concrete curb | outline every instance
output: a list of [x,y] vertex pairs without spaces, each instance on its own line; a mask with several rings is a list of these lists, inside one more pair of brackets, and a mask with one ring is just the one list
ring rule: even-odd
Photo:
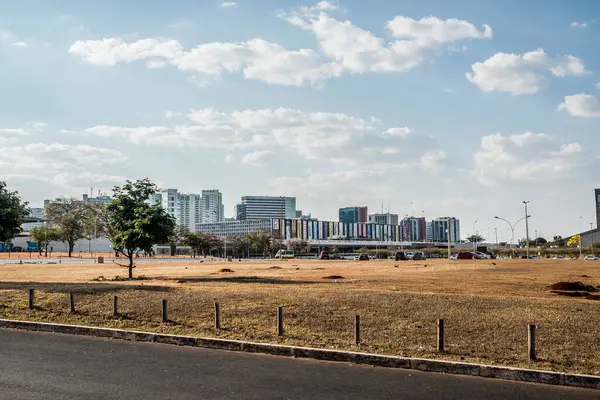
[[0,319],[0,328],[82,335],[106,338],[187,346],[266,354],[299,358],[305,358],[328,361],[346,362],[392,368],[412,369],[422,371],[474,376],[527,382],[596,389],[600,389],[600,376],[595,376],[568,374],[557,372],[525,369],[440,360],[422,359],[323,349],[271,344],[257,343],[233,340],[210,338],[202,338],[104,328]]

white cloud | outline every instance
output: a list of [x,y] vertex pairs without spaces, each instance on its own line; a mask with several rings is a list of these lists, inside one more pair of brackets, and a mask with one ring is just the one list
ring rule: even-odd
[[177,118],[183,116],[183,113],[178,112],[170,110],[169,110],[165,112],[165,117],[169,119],[173,118]]
[[562,110],[567,111],[570,115],[578,117],[600,117],[600,102],[596,96],[588,94],[575,94],[575,95],[564,96],[564,101],[558,106],[558,110]]
[[237,6],[235,2],[221,2],[220,5],[222,7],[228,8]]
[[412,129],[408,127],[394,127],[396,128],[391,128],[387,130],[382,133],[383,136],[393,136],[406,137],[414,132],[413,131]]
[[21,128],[0,128],[0,135],[28,135],[28,132]]
[[263,166],[269,164],[275,160],[276,156],[275,152],[269,151],[255,151],[247,154],[242,158],[242,162],[247,165],[254,166]]
[[598,89],[600,89],[600,82],[599,82],[595,84],[595,87]]
[[573,28],[585,28],[589,25],[587,23],[583,22],[573,21],[570,26]]
[[26,127],[27,126],[36,131],[43,131],[47,127],[47,123],[38,121],[30,121],[26,123]]
[[582,147],[577,143],[561,143],[552,137],[542,133],[525,132],[521,134],[509,135],[497,134],[484,136],[481,141],[481,148],[474,154],[475,166],[475,174],[480,183],[491,186],[503,181],[514,182],[540,182],[556,180],[571,176],[576,168],[581,164]]
[[572,76],[580,76],[588,73],[580,59],[570,55],[553,58],[547,56],[543,49],[538,49],[522,54],[497,53],[483,62],[477,62],[471,66],[472,71],[466,74],[467,79],[476,85],[484,92],[490,92],[497,91],[510,93],[514,95],[533,94],[539,91],[547,78],[548,72],[555,76],[561,77]]
[[27,43],[23,41],[16,41],[18,42],[14,42],[13,41],[12,46],[17,47],[27,47]]
[[78,40],[68,51],[94,65],[107,66],[144,60],[149,68],[158,68],[169,64],[183,71],[195,74],[190,80],[201,87],[219,79],[224,74],[240,73],[247,79],[260,80],[268,83],[289,86],[312,85],[318,87],[326,80],[345,73],[390,72],[407,71],[417,66],[433,55],[444,45],[470,39],[486,39],[492,36],[492,29],[485,24],[481,31],[469,22],[455,19],[441,20],[435,17],[428,17],[417,20],[399,16],[388,22],[387,27],[395,39],[390,42],[354,25],[349,21],[343,22],[329,16],[327,12],[339,9],[338,3],[322,1],[311,7],[301,7],[289,13],[280,11],[278,15],[291,23],[313,32],[318,40],[324,57],[312,49],[288,50],[281,45],[256,38],[242,42],[219,42],[205,43],[189,50],[185,49],[178,41],[160,38],[148,38],[129,43],[120,38],[107,38],[100,40]]

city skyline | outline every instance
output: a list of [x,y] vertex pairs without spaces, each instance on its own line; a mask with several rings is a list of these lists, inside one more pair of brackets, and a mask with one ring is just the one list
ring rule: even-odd
[[[600,56],[595,50],[600,4],[594,1],[513,1],[470,0],[450,5],[442,0],[413,2],[305,1],[239,1],[227,8],[216,2],[183,0],[174,5],[154,1],[125,3],[113,0],[95,4],[70,0],[56,2],[28,0],[6,4],[0,17],[0,109],[0,178],[35,206],[62,195],[78,198],[91,187],[107,188],[147,176],[161,187],[175,187],[193,194],[197,187],[220,187],[227,216],[231,216],[238,198],[248,195],[297,196],[299,208],[323,220],[334,219],[340,206],[365,205],[376,211],[382,202],[396,214],[426,215],[427,219],[454,214],[461,219],[463,235],[478,231],[485,237],[497,227],[500,238],[506,236],[506,227],[495,215],[513,222],[524,216],[522,201],[530,201],[530,236],[535,230],[547,237],[577,233],[596,221],[592,189],[600,186],[599,170]],[[518,237],[525,237],[525,226],[518,225]]]

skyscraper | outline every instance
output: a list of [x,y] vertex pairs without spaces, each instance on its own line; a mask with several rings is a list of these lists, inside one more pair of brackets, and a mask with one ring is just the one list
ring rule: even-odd
[[202,214],[201,223],[209,223],[220,222],[224,221],[224,208],[222,200],[222,195],[219,190],[202,190]]
[[175,219],[177,226],[191,232],[195,232],[197,224],[220,222],[224,220],[224,208],[222,202],[222,194],[217,190],[203,190],[202,195],[190,193],[189,194],[179,193],[177,189],[167,189],[152,195],[150,199],[150,204],[159,204]]
[[339,209],[339,221],[345,223],[364,223],[368,221],[368,211],[367,206],[354,206],[352,207],[345,207]]
[[301,213],[296,208],[296,197],[270,196],[245,196],[241,198],[241,203],[236,206],[236,218],[239,220],[263,219],[278,218],[297,218],[301,217]]
[[596,188],[598,189],[595,189],[595,193],[596,211],[596,220],[597,218],[596,227],[597,229],[600,228],[600,188]]

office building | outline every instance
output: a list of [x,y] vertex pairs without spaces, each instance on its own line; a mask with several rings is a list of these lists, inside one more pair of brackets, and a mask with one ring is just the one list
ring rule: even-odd
[[302,213],[296,209],[296,197],[258,196],[245,196],[241,198],[241,203],[236,206],[236,218],[241,221],[247,220],[260,219],[285,218],[296,218],[301,217]]
[[373,214],[370,214],[368,218],[369,220],[368,222],[379,224],[388,225],[398,225],[399,219],[399,218],[398,214],[384,213],[377,213]]
[[367,206],[354,206],[352,207],[345,207],[339,209],[339,221],[345,223],[366,223],[368,220],[368,211]]
[[175,218],[177,226],[191,232],[195,232],[198,225],[204,223],[209,223],[220,222],[224,220],[224,208],[222,202],[222,194],[217,190],[203,190],[202,195],[190,193],[188,194],[181,193],[176,189],[167,189],[157,193],[153,194],[150,199],[150,204],[159,204],[166,210],[168,214]]
[[424,217],[405,217],[400,223],[403,239],[409,241],[415,241],[424,242],[427,240],[426,229],[426,222]]
[[83,194],[82,199],[83,202],[88,203],[103,204],[107,204],[111,202],[112,198],[109,196],[105,194],[100,194],[102,193],[98,192],[98,196],[94,197],[91,197],[86,194]]
[[600,243],[600,192],[600,188],[594,189],[594,195],[596,211],[596,229],[591,228],[589,231],[581,232],[580,235],[581,244],[583,247],[590,246],[595,243]]
[[439,217],[432,221],[431,220],[432,230],[432,242],[448,242],[448,223],[450,226],[450,240],[453,244],[460,240],[460,224],[459,220],[453,217]]
[[45,209],[43,208],[30,208],[29,212],[28,219],[40,219],[44,217],[45,213]]
[[600,188],[596,188],[598,189],[595,189],[595,196],[596,214],[596,224],[597,230],[599,226],[600,228]]
[[264,230],[271,234],[272,228],[272,219],[252,219],[254,220],[228,221],[209,223],[201,223],[196,226],[196,231],[217,236],[223,238],[229,238],[237,236],[244,236],[253,232],[258,232]]

